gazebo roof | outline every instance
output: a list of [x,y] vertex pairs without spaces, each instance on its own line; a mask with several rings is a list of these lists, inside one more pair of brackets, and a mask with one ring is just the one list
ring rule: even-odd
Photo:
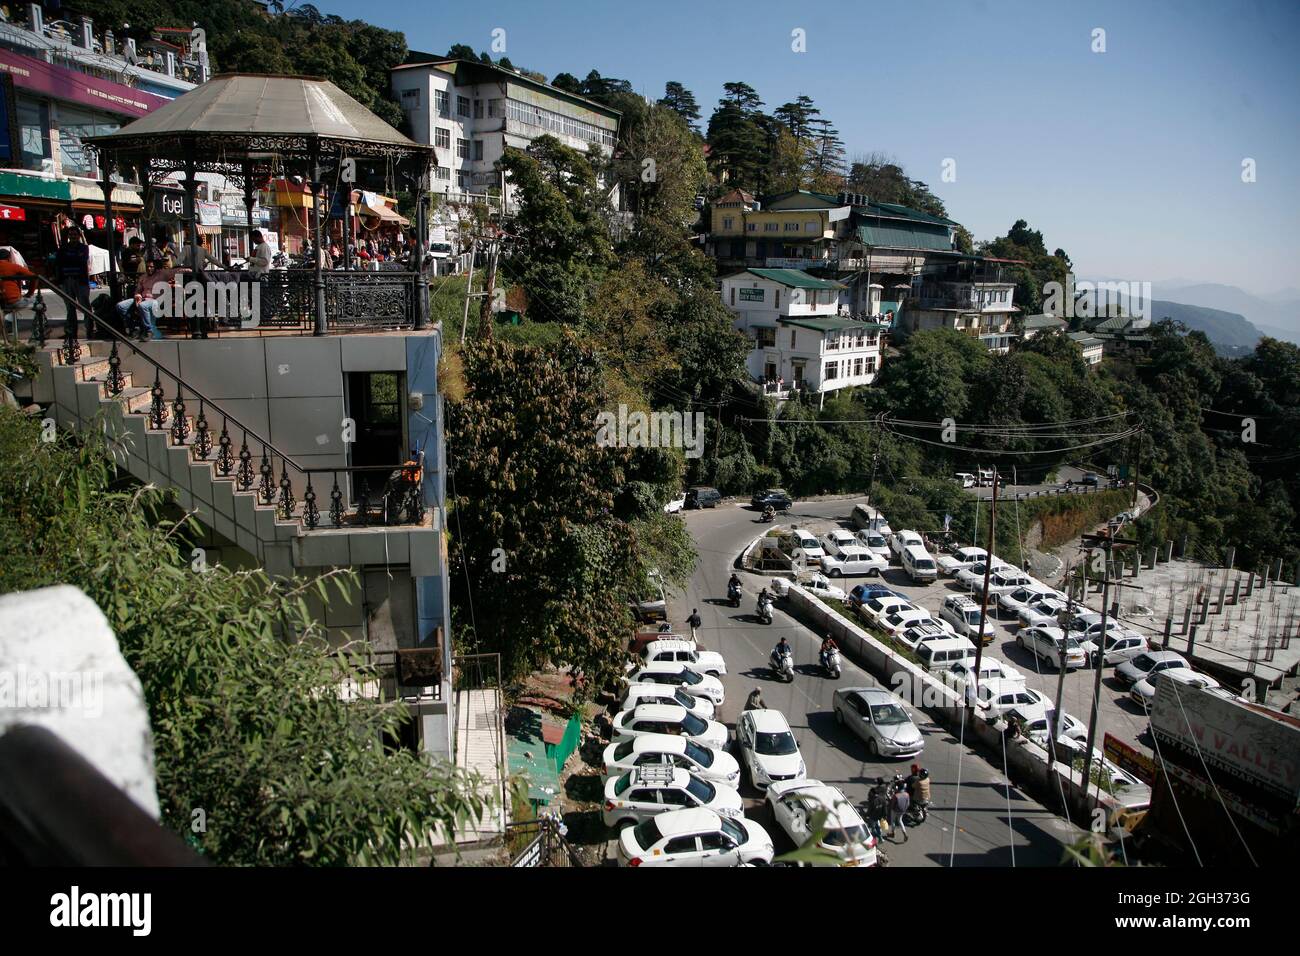
[[266,74],[221,74],[112,134],[86,139],[87,144],[102,152],[156,154],[160,148],[190,147],[198,161],[227,161],[273,153],[304,158],[317,151],[326,156],[343,152],[356,156],[429,156],[433,150],[404,136],[334,84],[319,77]]

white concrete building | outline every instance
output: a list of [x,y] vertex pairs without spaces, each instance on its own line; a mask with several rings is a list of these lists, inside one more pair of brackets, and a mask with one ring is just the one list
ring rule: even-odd
[[750,269],[721,279],[723,303],[736,315],[735,326],[754,342],[747,362],[747,372],[766,394],[784,399],[796,388],[821,393],[872,383],[880,370],[882,339],[888,324],[847,317],[840,300],[847,290],[843,284],[813,277],[801,271],[789,269]]
[[392,89],[407,115],[414,141],[434,145],[438,159],[433,174],[432,191],[463,202],[499,189],[508,212],[513,203],[509,187],[495,167],[507,147],[526,148],[535,138],[547,134],[584,153],[594,144],[606,155],[612,154],[617,137],[620,113],[588,99],[558,89],[498,65],[432,56],[428,60],[406,63],[391,70]]

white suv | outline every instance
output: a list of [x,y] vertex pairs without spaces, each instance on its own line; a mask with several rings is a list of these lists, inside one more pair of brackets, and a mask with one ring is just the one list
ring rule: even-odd
[[974,641],[979,634],[983,644],[988,645],[995,639],[996,631],[991,615],[985,614],[982,631],[980,627],[981,610],[979,604],[965,594],[956,594],[945,597],[940,609],[940,618],[948,623],[958,635],[969,637]]

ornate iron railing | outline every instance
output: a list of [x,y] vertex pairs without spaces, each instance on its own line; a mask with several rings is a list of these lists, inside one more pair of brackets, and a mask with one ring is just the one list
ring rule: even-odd
[[[154,370],[146,416],[151,430],[168,430],[172,446],[189,446],[191,461],[208,461],[214,447],[215,423],[220,418],[221,428],[215,440],[217,455],[212,461],[215,477],[230,480],[238,491],[256,491],[259,504],[276,507],[277,519],[298,520],[308,531],[320,527],[322,515],[313,476],[331,475],[327,520],[331,527],[422,524],[427,514],[423,493],[425,471],[423,451],[416,460],[394,465],[304,468],[269,441],[149,355],[145,350],[110,326],[96,321],[91,313],[42,277],[37,277],[32,343],[44,348],[48,331],[41,285],[58,295],[70,311],[64,327],[64,344],[57,350],[62,365],[74,366],[83,355],[75,315],[83,315],[89,328],[96,326],[112,340],[104,386],[110,399],[121,395],[126,386],[121,366],[123,345]],[[389,477],[377,490],[368,482],[354,482],[356,497],[349,510],[338,476],[386,473]],[[198,404],[195,420],[190,420],[186,401]]]

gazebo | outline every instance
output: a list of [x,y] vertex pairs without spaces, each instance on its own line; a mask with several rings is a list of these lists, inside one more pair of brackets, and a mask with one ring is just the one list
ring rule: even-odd
[[[145,210],[153,208],[151,193],[167,175],[182,174],[185,196],[183,219],[189,244],[197,245],[197,173],[217,173],[242,186],[248,227],[252,232],[255,191],[271,179],[299,176],[311,190],[310,223],[314,266],[273,271],[263,278],[259,328],[310,329],[316,335],[353,328],[426,328],[428,305],[419,264],[402,272],[335,271],[322,268],[323,219],[329,216],[335,193],[350,202],[352,191],[374,180],[403,186],[418,199],[416,251],[425,250],[429,174],[435,150],[405,137],[328,80],[305,76],[224,73],[112,134],[85,140],[98,154],[106,211],[110,211],[114,176],[134,178],[143,188]],[[118,293],[114,250],[110,248],[110,286]],[[206,336],[212,318],[205,315],[191,334]],[[152,230],[146,230],[146,241],[152,244]]]

